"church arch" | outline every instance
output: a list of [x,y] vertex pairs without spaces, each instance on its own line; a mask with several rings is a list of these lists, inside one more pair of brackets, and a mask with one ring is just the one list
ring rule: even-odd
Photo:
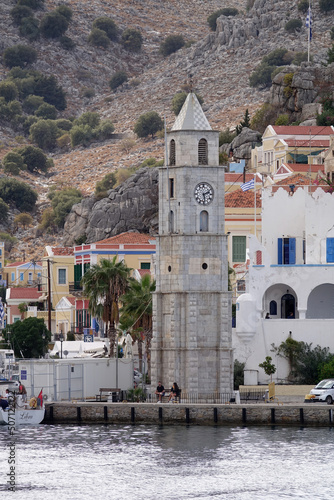
[[206,139],[203,138],[199,140],[198,147],[198,164],[201,165],[208,165],[208,144]]
[[334,284],[324,283],[314,288],[310,293],[307,302],[306,319],[330,319],[334,318]]

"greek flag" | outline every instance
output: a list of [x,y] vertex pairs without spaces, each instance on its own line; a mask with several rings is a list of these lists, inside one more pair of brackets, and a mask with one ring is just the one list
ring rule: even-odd
[[0,325],[2,325],[3,320],[5,313],[1,299],[0,300]]
[[312,37],[312,17],[311,8],[309,7],[306,19],[306,27],[309,28],[309,38],[311,41]]
[[253,179],[246,183],[242,184],[241,183],[241,188],[244,192],[250,189],[254,189],[254,177]]

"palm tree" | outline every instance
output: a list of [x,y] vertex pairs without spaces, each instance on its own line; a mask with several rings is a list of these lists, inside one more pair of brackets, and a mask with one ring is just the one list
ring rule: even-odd
[[116,326],[119,320],[119,299],[127,290],[131,269],[127,267],[124,262],[117,262],[117,255],[111,260],[103,259],[97,264],[92,266],[84,275],[82,279],[83,291],[89,300],[89,310],[91,314],[102,318],[106,324],[107,333],[110,343],[110,349],[109,356],[113,357],[117,331]]
[[150,378],[151,366],[151,351],[152,329],[152,294],[155,290],[156,285],[155,280],[152,280],[150,274],[145,274],[140,281],[133,279],[129,280],[129,287],[127,292],[123,296],[121,300],[123,306],[121,311],[122,317],[131,318],[132,321],[131,332],[142,333],[144,337],[147,357],[147,364],[148,374]]

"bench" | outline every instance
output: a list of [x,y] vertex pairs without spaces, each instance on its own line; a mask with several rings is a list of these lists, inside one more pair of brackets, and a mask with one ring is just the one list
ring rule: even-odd
[[[161,403],[164,403],[164,399],[167,404],[169,398],[170,392],[169,390],[169,392],[165,392],[164,396],[162,396],[162,400]],[[179,396],[171,399],[172,402],[179,403],[181,402],[181,388],[180,391]],[[159,401],[159,396],[160,395],[156,394],[157,402]]]
[[108,401],[108,397],[105,400],[105,396],[103,400],[102,399],[103,394],[107,394],[107,397],[108,395],[108,393],[112,393],[112,401],[115,402],[119,400],[121,389],[117,388],[100,388],[99,390],[99,394],[96,395],[96,401]]

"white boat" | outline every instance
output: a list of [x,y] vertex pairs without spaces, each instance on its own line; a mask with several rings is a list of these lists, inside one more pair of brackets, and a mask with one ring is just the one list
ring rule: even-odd
[[16,394],[19,384],[16,382],[7,382],[8,387],[12,394],[8,399],[9,406],[5,409],[0,407],[0,425],[16,426],[19,425],[34,425],[39,424],[43,421],[45,413],[45,409],[38,405],[38,398],[34,397],[30,399],[29,403],[24,402],[22,395]]

